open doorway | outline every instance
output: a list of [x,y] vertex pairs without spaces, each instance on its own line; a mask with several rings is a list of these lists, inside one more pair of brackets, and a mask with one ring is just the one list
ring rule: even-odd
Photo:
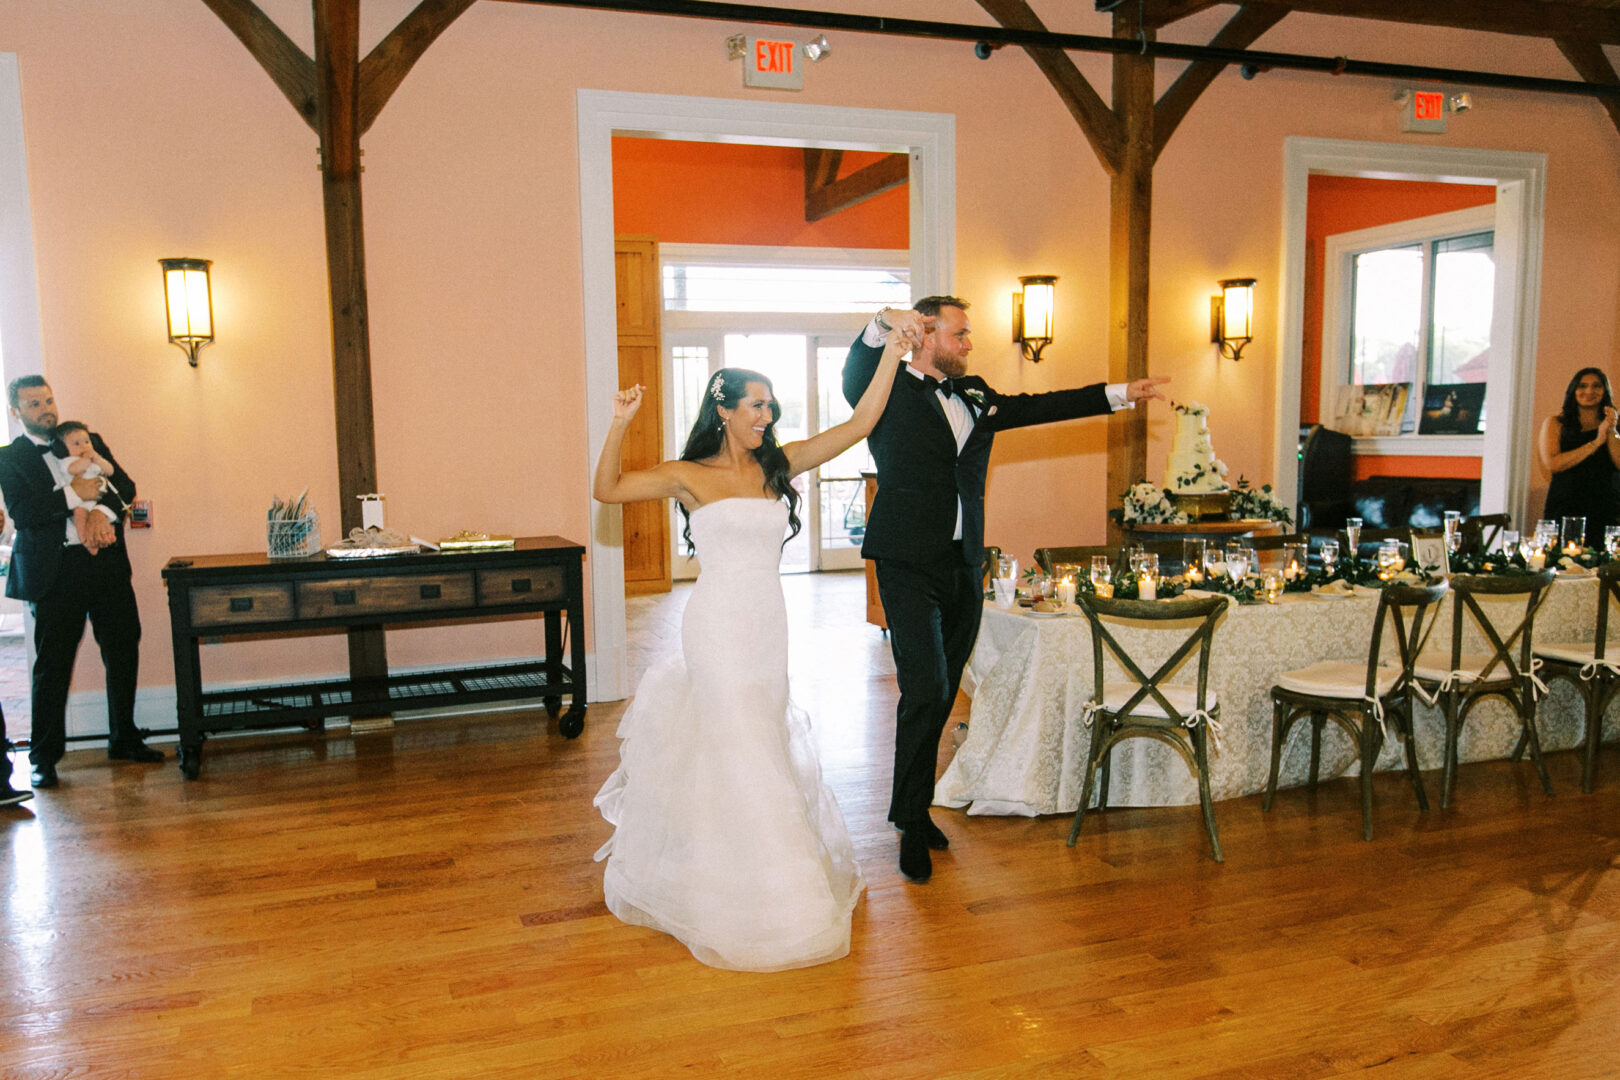
[[1312,177],[1362,178],[1492,188],[1482,221],[1472,223],[1458,235],[1490,234],[1494,267],[1484,399],[1491,421],[1478,438],[1481,513],[1506,511],[1523,521],[1527,511],[1530,477],[1535,350],[1546,159],[1542,154],[1299,138],[1286,139],[1284,151],[1284,219],[1281,274],[1284,292],[1279,317],[1279,337],[1284,349],[1279,372],[1275,422],[1277,434],[1276,472],[1279,490],[1291,496],[1297,491],[1298,462],[1293,432],[1297,431],[1307,367],[1318,362],[1317,355],[1307,355],[1307,263],[1308,207]]
[[[954,118],[948,115],[582,90],[578,92],[586,346],[588,456],[593,460],[604,439],[618,380],[614,301],[612,143],[615,136],[900,153],[909,155],[908,244],[911,289],[919,295],[950,290],[954,255]],[[617,508],[593,507],[590,560],[594,647],[591,659],[593,696],[606,701],[629,693],[626,669],[622,539]]]

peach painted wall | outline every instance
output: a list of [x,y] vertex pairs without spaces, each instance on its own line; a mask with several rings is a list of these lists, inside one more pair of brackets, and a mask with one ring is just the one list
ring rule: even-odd
[[[746,91],[720,43],[741,25],[517,4],[477,3],[426,52],[365,138],[365,201],[379,470],[391,522],[430,537],[468,527],[589,539],[588,473],[595,448],[585,444],[576,88],[952,113],[956,117],[956,292],[974,301],[975,368],[1002,391],[1034,391],[1106,379],[1108,181],[1069,115],[1029,59],[1010,49],[978,62],[967,45],[836,33],[832,59],[809,69],[802,94]],[[73,5],[0,3],[0,49],[19,55],[46,369],[67,409],[100,428],[154,503],[157,527],[130,540],[146,634],[140,681],[149,688],[172,682],[161,566],[173,554],[257,549],[268,497],[309,486],[332,531],[338,514],[317,140],[234,37],[197,0],[81,0]],[[1279,343],[1263,332],[1236,364],[1218,360],[1207,338],[1208,299],[1219,277],[1257,276],[1260,327],[1277,324],[1283,138],[1292,135],[1544,152],[1549,160],[1536,414],[1552,413],[1571,373],[1584,364],[1614,365],[1620,341],[1620,136],[1599,104],[1483,89],[1445,137],[1399,135],[1388,82],[1274,71],[1248,82],[1230,70],[1217,78],[1161,154],[1155,179],[1149,360],[1178,399],[1207,401],[1217,448],[1236,474],[1271,480]],[[1010,433],[998,441],[989,496],[990,539],[1027,559],[1034,546],[1101,539],[1107,505],[1105,421]],[[1267,49],[1572,77],[1552,43],[1292,14],[1257,43]],[[182,254],[214,258],[219,340],[194,372],[162,337],[155,259]],[[211,681],[340,671],[342,642],[333,637],[206,650],[203,671]],[[1019,274],[1058,274],[1058,339],[1039,366],[1023,363],[1010,339],[1010,295]],[[397,633],[389,645],[395,663],[426,663],[514,653],[507,629],[455,628]],[[1087,5],[1036,0],[1034,8],[1056,30],[1105,34],[1110,20]],[[262,0],[262,7],[306,50],[312,49],[308,0]],[[365,51],[413,7],[410,0],[367,0],[361,44]],[[1167,29],[1165,40],[1207,41],[1230,14],[1220,5]],[[1166,408],[1150,411],[1149,476],[1162,475],[1171,425]],[[937,0],[929,18],[984,22],[974,0]],[[894,0],[825,0],[826,9],[893,15]],[[1107,94],[1107,58],[1077,54],[1079,69]],[[76,686],[99,687],[100,670],[86,648]],[[1161,91],[1182,66],[1161,65]]]
[[[1308,189],[1304,313],[1303,366],[1301,382],[1300,423],[1318,422],[1323,337],[1325,248],[1328,236],[1494,203],[1494,186],[1432,183],[1318,175],[1309,178]],[[1380,455],[1355,457],[1351,466],[1357,479],[1373,475],[1423,476],[1480,478],[1480,459],[1465,457],[1427,458],[1412,456]]]
[[[909,191],[904,184],[813,223],[804,221],[804,158],[802,149],[794,148],[617,137],[612,140],[615,232],[655,236],[661,243],[686,243],[905,249],[909,247]],[[838,176],[844,177],[885,156],[874,152],[844,152]]]

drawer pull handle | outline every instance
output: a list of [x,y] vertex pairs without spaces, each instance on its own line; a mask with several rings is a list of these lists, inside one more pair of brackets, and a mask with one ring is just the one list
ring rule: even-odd
[[441,598],[441,586],[438,584],[424,584],[419,587],[420,598],[426,600]]
[[342,589],[340,590],[334,590],[332,594],[332,601],[334,605],[353,605],[356,601],[356,594],[354,589]]
[[233,613],[242,613],[252,611],[254,606],[254,597],[231,597],[229,601],[229,610]]
[[529,593],[532,589],[531,578],[524,578],[514,578],[511,583],[511,588],[513,593]]

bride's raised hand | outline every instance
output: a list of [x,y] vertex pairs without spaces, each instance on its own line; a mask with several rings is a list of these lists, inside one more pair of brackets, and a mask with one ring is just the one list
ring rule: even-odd
[[627,422],[631,420],[639,409],[643,396],[643,387],[639,384],[617,392],[613,400],[613,419]]

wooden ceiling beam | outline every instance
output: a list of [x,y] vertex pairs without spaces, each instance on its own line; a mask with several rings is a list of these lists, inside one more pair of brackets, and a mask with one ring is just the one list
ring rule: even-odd
[[[1161,96],[1154,109],[1154,160],[1163,151],[1170,137],[1198,97],[1228,65],[1214,61],[1198,61],[1190,64],[1172,86]],[[1287,8],[1271,3],[1245,3],[1209,44],[1217,48],[1246,49],[1287,14]]]
[[[1024,46],[1025,50],[1046,77],[1081,128],[1083,134],[1108,174],[1113,175],[1119,171],[1123,155],[1123,127],[1114,112],[1079,71],[1065,51],[1054,47]],[[1024,0],[978,0],[981,6],[1005,28],[1046,32],[1046,28]]]
[[359,64],[359,104],[358,127],[361,133],[366,132],[416,61],[447,27],[477,0],[422,0]]
[[[1143,24],[1150,30],[1159,28],[1230,0],[1144,0],[1139,10]],[[1123,3],[1119,11],[1129,17],[1136,13],[1129,11]],[[1124,0],[1132,8],[1136,7],[1135,0]]]
[[[810,172],[810,151],[806,150],[807,186],[805,210],[805,222],[815,222],[909,181],[909,155],[901,153],[890,154],[844,178],[828,180],[814,190],[809,190]],[[823,156],[819,164],[824,176],[828,157]],[[831,162],[831,175],[836,177],[837,159]],[[823,151],[823,155],[834,154],[842,158],[839,151]]]
[[318,130],[318,102],[315,61],[301,50],[252,0],[202,0],[245,46],[311,129]]
[[[1601,85],[1620,85],[1620,76],[1608,59],[1601,46],[1589,41],[1560,38],[1555,40],[1559,49],[1586,82]],[[1620,99],[1606,97],[1601,100],[1617,129],[1620,130]]]
[[1294,12],[1546,38],[1567,38],[1611,45],[1620,44],[1620,10],[1551,0],[1425,0],[1420,4],[1409,0],[1273,0]]

